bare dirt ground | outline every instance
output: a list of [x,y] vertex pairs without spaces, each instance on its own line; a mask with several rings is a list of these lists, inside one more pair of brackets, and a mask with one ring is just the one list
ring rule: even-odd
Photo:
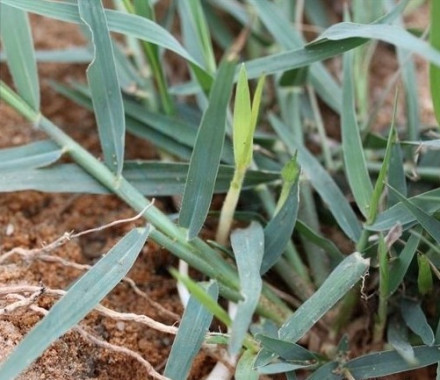
[[[69,231],[81,231],[135,215],[131,209],[113,196],[61,195],[26,191],[0,195],[0,254],[18,247],[25,249],[40,248]],[[150,378],[142,364],[125,354],[99,347],[72,330],[54,344],[21,376],[20,380],[55,379],[97,379],[133,380]],[[127,283],[122,283],[104,300],[103,305],[118,311],[142,314],[169,325],[177,323],[182,309],[175,287],[175,283],[168,273],[167,268],[178,263],[174,257],[153,243],[148,242],[128,275],[146,295],[141,297]],[[56,94],[49,86],[48,79],[65,82],[71,79],[84,79],[85,65],[61,65],[45,63],[38,65],[42,83],[42,112],[94,154],[100,155],[98,138],[95,129],[93,115]],[[172,335],[158,332],[135,322],[121,322],[92,311],[80,325],[101,340],[136,351],[159,371],[163,369],[173,339]],[[64,289],[81,275],[82,271],[62,264],[14,255],[0,267],[0,287],[16,285],[41,285],[53,289]],[[75,263],[92,264],[136,224],[143,224],[139,221],[121,225],[71,241],[50,254]],[[64,48],[84,44],[76,26],[35,16],[31,16],[35,42],[38,49]],[[42,316],[26,307],[0,317],[0,362],[4,358]],[[0,148],[20,145],[46,137],[36,130],[4,103],[0,103]],[[378,57],[373,61],[372,102],[377,97],[384,83],[398,67],[391,48],[380,45]],[[427,64],[417,59],[419,86],[418,91],[422,109],[422,121],[427,124],[433,121],[427,81]],[[154,158],[156,153],[148,144],[127,136],[127,158]],[[194,364],[190,379],[202,379],[212,366],[215,360],[207,353],[201,353]],[[392,106],[392,97],[382,110],[377,123],[378,130],[389,122]],[[429,379],[433,372],[423,370],[416,373],[401,375],[388,379]],[[42,294],[35,303],[46,310],[54,303],[54,297]],[[415,25],[426,25],[427,8],[422,8],[422,14],[409,21]],[[0,65],[1,79],[10,80],[5,65]],[[169,204],[157,202],[159,206],[169,211]],[[368,351],[368,347],[361,347],[360,351]]]

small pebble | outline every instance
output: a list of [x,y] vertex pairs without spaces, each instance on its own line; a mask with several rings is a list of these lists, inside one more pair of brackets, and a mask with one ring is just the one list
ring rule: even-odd
[[122,321],[118,321],[116,324],[116,328],[120,331],[124,331],[125,329],[125,323]]
[[13,224],[9,223],[6,227],[6,231],[5,232],[7,236],[11,236],[14,232],[15,229]]

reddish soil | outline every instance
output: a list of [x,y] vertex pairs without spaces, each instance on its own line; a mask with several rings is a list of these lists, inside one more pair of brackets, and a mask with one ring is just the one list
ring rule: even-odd
[[[113,196],[63,195],[27,191],[0,195],[0,254],[17,247],[33,250],[53,241],[68,231],[81,231],[135,215],[130,208]],[[74,331],[66,334],[55,343],[21,376],[20,380],[53,379],[102,379],[133,380],[150,378],[140,363],[126,355],[98,347]],[[182,309],[175,287],[175,283],[166,270],[178,262],[172,255],[150,242],[144,248],[129,276],[148,297],[141,297],[127,284],[121,283],[105,298],[104,305],[118,311],[142,314],[169,325],[176,324]],[[61,65],[45,63],[39,65],[42,89],[42,112],[90,151],[99,156],[100,152],[93,116],[88,112],[56,94],[47,83],[49,79],[65,82],[71,79],[84,79],[85,65]],[[161,333],[134,322],[119,322],[92,311],[80,325],[106,342],[132,349],[147,360],[160,372],[163,368],[173,339],[172,335]],[[81,275],[82,271],[57,263],[44,262],[38,259],[27,259],[15,254],[0,269],[0,287],[15,285],[42,285],[54,289],[64,289]],[[139,221],[121,225],[74,240],[53,251],[52,255],[77,263],[92,264],[134,226],[143,224]],[[76,26],[36,16],[31,16],[35,42],[38,49],[64,48],[84,44]],[[6,357],[14,347],[42,316],[26,307],[0,317],[0,362]],[[4,103],[0,103],[0,148],[19,145],[46,138],[44,134],[34,128]],[[397,68],[393,51],[380,44],[378,54],[373,63],[372,102]],[[419,86],[423,123],[432,123],[432,106],[428,100],[427,65],[417,58]],[[127,136],[127,158],[154,158],[155,152],[147,143]],[[214,362],[211,356],[202,352],[195,361],[190,379],[202,379]],[[392,106],[392,96],[381,111],[377,123],[378,129],[389,123]],[[388,379],[429,379],[431,372],[423,370],[416,373],[401,375]],[[55,299],[44,294],[37,301],[38,306],[48,309]],[[422,8],[420,16],[408,20],[414,25],[420,26],[420,19],[426,20],[426,8]],[[0,65],[1,78],[10,82],[6,66]],[[316,350],[324,350],[321,341],[316,344]],[[359,351],[368,351],[368,347],[359,347]],[[5,300],[1,300],[0,307],[6,306]],[[165,209],[165,205],[157,201],[158,206]],[[161,310],[155,302],[168,311]]]

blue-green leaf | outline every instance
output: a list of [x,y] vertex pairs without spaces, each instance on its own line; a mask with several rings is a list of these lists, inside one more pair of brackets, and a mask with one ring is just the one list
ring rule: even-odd
[[227,59],[225,59],[220,66],[210,93],[209,104],[204,114],[198,131],[193,153],[191,157],[190,166],[183,196],[182,205],[179,218],[180,225],[188,229],[188,239],[192,239],[196,237],[202,227],[207,215],[212,197],[224,142],[226,121],[227,108],[232,89],[234,70],[235,72],[235,62]]
[[401,312],[402,317],[407,325],[415,334],[419,335],[425,345],[431,346],[435,343],[435,339],[433,331],[428,323],[425,315],[419,303],[408,299],[403,299],[400,304]]
[[369,213],[369,208],[373,191],[372,184],[368,172],[358,124],[356,118],[355,101],[355,97],[353,81],[353,55],[351,51],[344,54],[343,78],[343,89],[342,93],[343,101],[343,107],[341,113],[342,150],[343,154],[345,170],[350,187],[357,204],[359,208],[366,218]]
[[61,157],[63,150],[58,145],[53,142],[48,140],[44,140],[17,147],[2,149],[0,151],[0,172],[9,171],[14,171],[22,169],[35,169],[49,165],[57,161]]
[[357,251],[347,257],[335,268],[317,291],[304,303],[295,312],[282,326],[279,331],[279,337],[284,340],[295,342],[305,335],[315,323],[349,291],[361,278],[369,268],[369,259],[365,259]]

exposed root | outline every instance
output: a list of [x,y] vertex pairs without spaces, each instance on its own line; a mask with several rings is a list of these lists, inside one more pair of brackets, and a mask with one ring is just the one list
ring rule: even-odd
[[[4,286],[0,287],[0,296],[5,295],[8,297],[22,293],[31,293],[32,295],[19,302],[12,303],[0,310],[0,315],[13,312],[15,310],[24,306],[28,306],[37,299],[40,295],[45,294],[58,297],[66,294],[66,291],[58,289],[53,289],[32,285],[14,285],[10,286]],[[158,322],[151,318],[146,316],[133,313],[124,313],[118,312],[98,304],[94,309],[96,311],[103,315],[115,320],[124,321],[131,321],[143,324],[150,328],[169,334],[176,335],[178,328],[174,326],[171,326]]]
[[[83,338],[100,347],[108,350],[129,356],[137,361],[144,367],[147,372],[149,376],[159,380],[168,380],[170,379],[162,375],[155,370],[153,366],[138,353],[129,349],[125,347],[113,344],[110,343],[93,335],[80,326],[76,326],[72,329],[79,333]],[[49,312],[47,310],[38,306],[34,304],[30,304],[34,301],[32,298],[35,293],[30,297],[26,297],[16,294],[12,296],[20,300],[14,303],[15,304],[21,303],[23,305],[27,305],[32,311],[45,315]]]

